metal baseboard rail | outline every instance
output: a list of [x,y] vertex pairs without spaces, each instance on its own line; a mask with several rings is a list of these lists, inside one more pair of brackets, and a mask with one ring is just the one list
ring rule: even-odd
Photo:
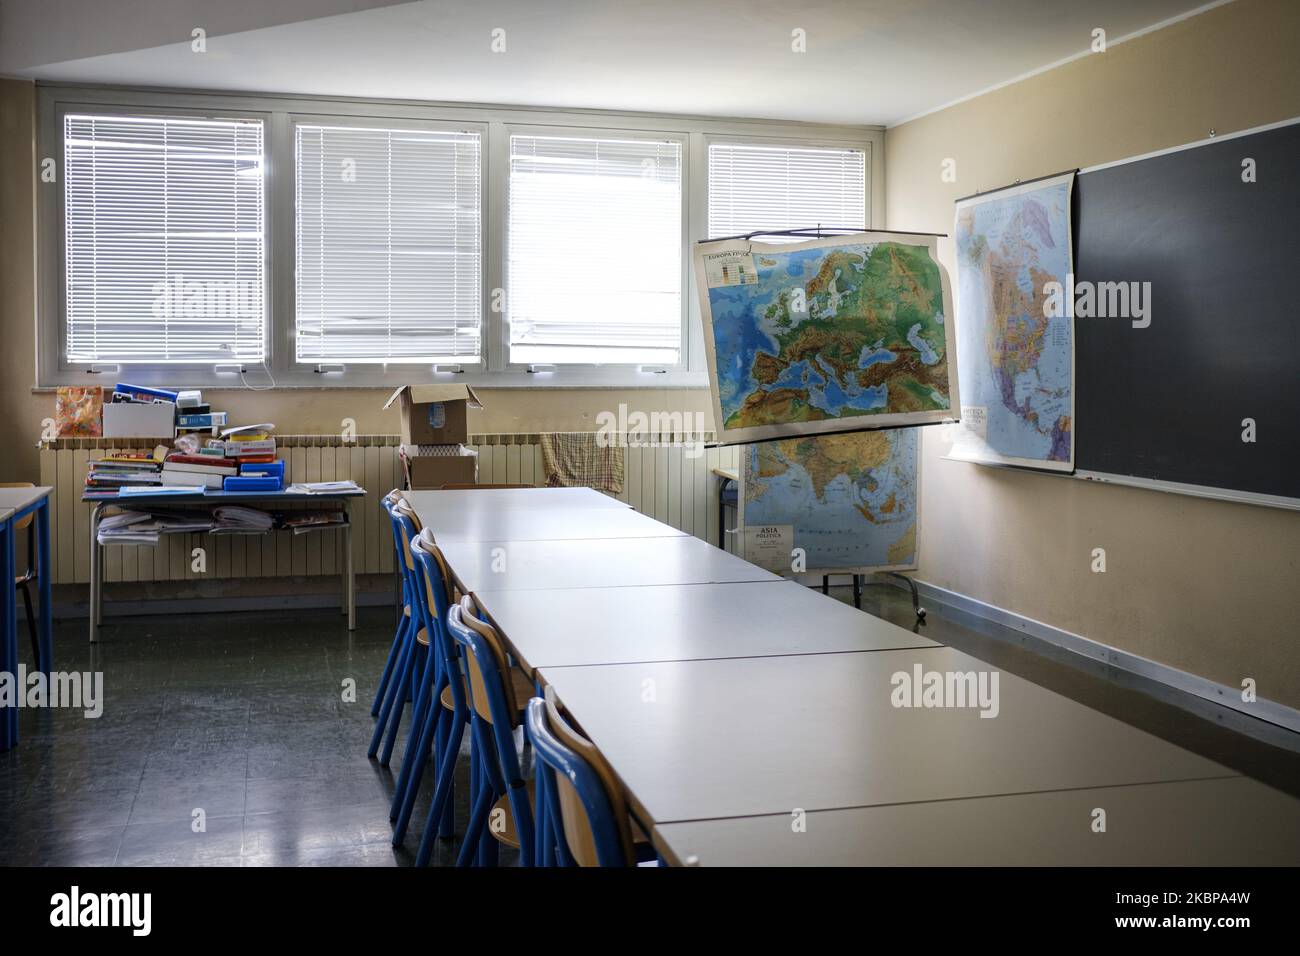
[[[1054,626],[917,579],[918,590],[928,603],[942,605],[971,616],[1019,632],[1021,644],[1040,651],[1049,647],[1113,668],[1118,683],[1121,674],[1132,674],[1143,681],[1126,684],[1197,715],[1270,744],[1292,750],[1300,749],[1300,710],[1262,697],[1250,704],[1241,700],[1240,690],[1116,648]],[[886,583],[902,588],[903,584],[892,580]]]

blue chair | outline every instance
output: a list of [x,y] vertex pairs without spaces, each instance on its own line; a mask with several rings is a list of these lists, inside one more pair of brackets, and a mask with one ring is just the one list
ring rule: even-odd
[[[443,623],[451,606],[454,587],[450,573],[429,529],[423,529],[409,544],[414,566],[413,583],[417,594],[416,613],[427,640],[429,651],[417,691],[405,756],[393,799],[390,816],[395,823],[393,846],[403,842],[415,800],[430,756],[434,759],[435,774],[445,767],[450,788],[463,725],[469,721],[467,703],[444,705],[450,689],[449,675],[461,673],[456,652],[446,635]],[[443,835],[451,836],[452,804],[449,788],[444,801],[445,813],[439,818]],[[456,752],[444,753],[454,724],[456,730]]]
[[496,864],[498,843],[518,848],[521,865],[530,866],[536,861],[532,805],[534,789],[521,772],[513,731],[521,724],[522,703],[531,693],[531,682],[510,664],[502,643],[494,628],[480,617],[472,597],[467,595],[449,609],[447,620],[449,634],[462,651],[468,697],[475,786],[471,813],[457,863],[460,867],[474,862],[487,866]]
[[611,769],[594,745],[574,729],[562,715],[548,686],[544,698],[534,697],[527,704],[525,727],[536,757],[536,774],[544,811],[539,811],[538,861],[540,865],[622,867],[636,865],[639,859],[653,859],[647,841],[638,847],[623,795]]
[[392,672],[404,642],[405,630],[410,623],[411,613],[408,578],[408,574],[405,564],[398,520],[394,516],[392,507],[402,497],[399,490],[394,489],[380,501],[391,526],[396,563],[401,581],[400,596],[402,610],[398,620],[398,626],[371,708],[371,716],[378,716]]
[[407,700],[414,697],[426,661],[429,657],[427,631],[419,626],[417,606],[423,595],[414,582],[415,569],[409,543],[421,530],[418,516],[404,499],[400,498],[389,506],[395,523],[400,546],[407,603],[411,610],[409,617],[404,613],[405,624],[399,631],[395,648],[396,654],[389,672],[375,728],[367,753],[369,757],[379,756],[381,766],[389,765]]

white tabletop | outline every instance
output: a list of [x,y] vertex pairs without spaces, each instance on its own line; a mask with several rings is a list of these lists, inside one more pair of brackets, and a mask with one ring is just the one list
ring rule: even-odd
[[31,487],[0,488],[0,508],[7,508],[18,511],[49,496],[53,489],[50,485]]
[[782,578],[691,536],[617,539],[481,542],[452,541],[442,545],[443,554],[462,589],[470,592],[643,585],[672,585],[724,582],[758,581],[777,582]]
[[[654,842],[670,862],[710,866],[1259,866],[1300,864],[1300,800],[1242,776],[1221,779],[1088,789],[809,812],[799,832],[790,813],[665,824],[655,828]],[[1093,831],[1096,809],[1105,810],[1105,832]]]
[[14,513],[14,509],[7,507],[0,507],[0,522],[8,520]]
[[417,501],[412,501],[423,526],[430,528],[439,544],[455,541],[478,541],[491,542],[510,541],[653,537],[674,537],[686,534],[628,508],[606,508],[562,507],[445,513],[430,513],[427,520]]
[[[651,825],[666,822],[976,797],[1039,791],[1234,776],[1230,770],[1006,672],[999,673],[997,717],[983,718],[978,708],[895,708],[893,674],[915,672],[991,672],[990,666],[948,647],[579,667],[542,667],[542,673],[623,782],[638,816]],[[638,616],[630,611],[608,621],[610,643],[619,642]],[[502,592],[503,597],[570,595],[573,591]],[[716,585],[720,588],[778,589],[781,585]],[[683,605],[682,613],[698,613],[698,601]]]
[[[896,648],[939,648],[934,642],[789,581],[500,591],[489,588],[474,593],[523,664],[530,669],[628,663],[801,654],[828,654]],[[627,702],[631,718],[640,714],[635,702]],[[585,720],[584,710],[574,710],[579,720]]]
[[464,489],[420,490],[402,492],[423,520],[426,512],[430,518],[467,511],[520,510],[557,507],[575,508],[618,509],[630,508],[629,504],[595,490],[583,488]]

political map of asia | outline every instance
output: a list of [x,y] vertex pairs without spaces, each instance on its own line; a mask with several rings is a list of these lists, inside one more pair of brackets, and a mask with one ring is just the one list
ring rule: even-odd
[[704,244],[696,254],[706,332],[712,346],[711,380],[723,443],[926,423],[954,417],[955,367],[951,354],[950,291],[931,238],[868,233],[785,245],[732,241]]

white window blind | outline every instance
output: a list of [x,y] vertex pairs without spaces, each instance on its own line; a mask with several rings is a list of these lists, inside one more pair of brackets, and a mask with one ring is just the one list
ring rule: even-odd
[[194,363],[259,360],[265,357],[263,127],[260,121],[66,114],[64,118],[65,278],[65,362]]
[[[816,226],[862,228],[865,224],[865,154],[862,150],[739,144],[710,144],[708,166],[709,236],[717,239],[763,229],[782,230]],[[763,241],[782,242],[780,237],[759,237]]]
[[296,126],[296,357],[299,362],[335,361],[349,363],[479,362],[481,350],[481,241],[480,136],[476,132],[302,125]]
[[511,135],[510,143],[507,306],[511,363],[626,363],[677,364],[680,356],[682,321],[682,148],[679,142],[626,139]]

